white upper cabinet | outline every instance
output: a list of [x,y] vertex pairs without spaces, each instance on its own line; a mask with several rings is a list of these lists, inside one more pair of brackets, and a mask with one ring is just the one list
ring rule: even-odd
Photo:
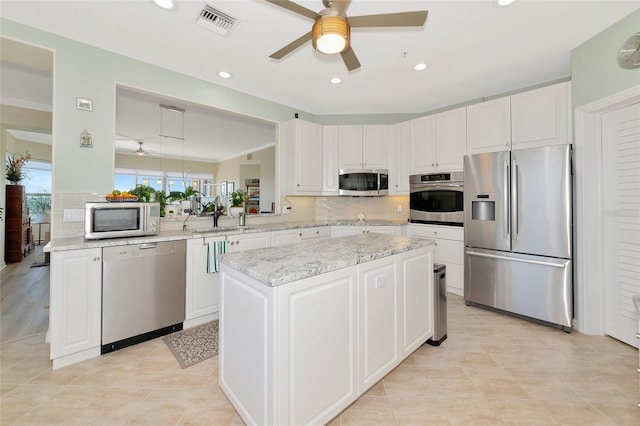
[[339,188],[338,184],[339,180],[339,126],[331,125],[323,126],[323,186],[322,190],[324,195],[337,195]]
[[511,96],[512,136],[512,149],[520,149],[532,147],[566,144],[570,142],[568,120],[569,115],[570,83],[565,82],[521,93]]
[[463,166],[463,159],[466,154],[466,145],[467,141],[466,128],[466,109],[464,107],[436,114],[436,170],[462,170]]
[[409,154],[410,174],[432,171],[435,167],[435,137],[436,133],[435,126],[435,116],[431,115],[415,119],[410,121],[410,133]]
[[410,167],[410,174],[444,170],[457,170],[463,168],[463,158],[466,153],[466,107],[448,111],[411,120],[410,125],[410,141],[409,145]]
[[323,188],[323,149],[322,126],[297,119],[282,124],[281,151],[281,189],[283,195],[319,195]]
[[468,106],[467,109],[467,149],[469,154],[509,150],[511,147],[511,97],[505,97]]
[[339,127],[339,164],[341,169],[374,169],[387,168],[387,125],[344,125]]
[[571,138],[569,122],[570,112],[570,82],[565,82],[473,105],[467,106],[467,145],[469,154],[554,145],[570,143]]
[[391,137],[388,143],[389,173],[389,195],[409,195],[409,154],[410,128],[410,121],[395,124],[391,129]]

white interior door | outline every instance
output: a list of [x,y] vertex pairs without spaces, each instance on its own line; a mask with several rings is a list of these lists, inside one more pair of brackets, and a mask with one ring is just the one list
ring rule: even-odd
[[608,335],[634,346],[638,346],[635,335],[638,325],[638,315],[632,300],[633,295],[640,295],[640,103],[637,103],[603,115],[602,130],[603,188],[605,304],[605,330]]

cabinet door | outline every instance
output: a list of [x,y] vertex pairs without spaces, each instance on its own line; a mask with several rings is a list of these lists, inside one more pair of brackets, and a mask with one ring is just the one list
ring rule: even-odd
[[312,239],[323,238],[331,238],[331,227],[327,226],[323,226],[325,227],[304,228],[300,230],[300,240]]
[[[322,127],[316,124],[297,120],[298,124],[296,143],[296,153],[295,164],[297,179],[296,188],[296,192],[322,192],[323,178],[322,156],[323,152],[322,143]],[[282,167],[291,167],[287,164],[283,164]]]
[[386,225],[366,225],[366,232],[370,232],[377,233],[395,235],[401,235],[401,225],[394,226]]
[[261,232],[259,233],[253,233],[233,235],[227,236],[227,252],[236,252],[249,250],[270,247],[270,232]]
[[533,147],[563,144],[569,143],[568,121],[569,83],[561,83],[517,94],[511,97],[512,135],[512,149],[520,149]]
[[387,126],[383,125],[365,125],[363,128],[362,153],[362,166],[367,169],[386,169],[388,166],[387,151]]
[[388,144],[389,162],[389,176],[390,180],[389,185],[389,191],[390,195],[409,195],[409,152],[410,126],[410,122],[404,122],[395,125],[392,130],[393,136]]
[[462,170],[463,166],[463,159],[466,152],[466,108],[453,109],[436,115],[436,170]]
[[[76,250],[51,253],[50,306],[50,330],[51,344],[50,349],[51,357],[54,361],[54,369],[66,365],[57,363],[56,358],[78,353],[90,349],[97,349],[96,355],[100,354],[101,336],[102,264],[102,251],[99,247],[90,249]],[[81,360],[76,358],[73,362]]]
[[410,252],[402,257],[401,288],[401,305],[403,306],[401,322],[401,349],[403,357],[412,352],[429,338],[433,336],[433,309],[429,308],[433,306],[433,254],[431,249],[425,249],[418,252]]
[[207,270],[207,262],[209,243],[225,241],[225,237],[211,237],[207,238],[186,240],[187,250],[186,256],[187,266],[186,270],[185,317],[185,329],[208,321],[214,319],[214,314],[219,311],[219,273],[212,270],[214,269]]
[[366,232],[365,226],[352,226],[348,225],[344,226],[331,226],[331,238],[352,235],[362,234],[362,233]]
[[339,188],[338,182],[339,170],[339,126],[323,126],[323,193],[329,195],[337,195]]
[[410,139],[409,148],[410,174],[429,172],[435,170],[435,140],[436,136],[435,121],[435,117],[432,115],[412,120],[410,122]]
[[510,96],[501,98],[473,105],[467,106],[467,152],[471,154],[509,150],[511,146],[511,105]]
[[300,239],[300,234],[299,230],[284,230],[280,231],[271,231],[271,247],[278,247],[292,244],[296,244]]
[[363,392],[385,376],[397,363],[399,356],[399,309],[399,294],[398,265],[395,258],[393,260],[365,263],[359,266],[359,300],[360,328],[359,393]]
[[362,161],[363,155],[362,141],[363,141],[362,125],[344,125],[339,127],[339,163],[341,169],[359,169],[363,167]]

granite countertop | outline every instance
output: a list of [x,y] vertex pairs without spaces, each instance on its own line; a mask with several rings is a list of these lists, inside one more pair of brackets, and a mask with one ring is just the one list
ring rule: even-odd
[[432,245],[434,241],[426,239],[418,239],[405,236],[371,233],[327,239],[308,240],[292,245],[254,250],[246,252],[228,253],[223,256],[221,260],[222,264],[241,272],[269,286],[276,286],[347,267],[394,255],[400,253]]
[[352,220],[336,220],[319,222],[315,221],[303,222],[286,222],[266,223],[253,225],[249,223],[245,227],[233,226],[225,226],[215,229],[195,229],[187,229],[187,231],[176,230],[162,231],[156,235],[137,237],[104,239],[98,240],[88,240],[81,236],[54,239],[44,246],[44,252],[51,252],[95,248],[133,244],[154,243],[152,242],[182,240],[215,236],[221,236],[274,231],[326,226],[362,226],[366,225],[373,226],[390,226],[405,225],[406,221],[373,220],[364,221]]

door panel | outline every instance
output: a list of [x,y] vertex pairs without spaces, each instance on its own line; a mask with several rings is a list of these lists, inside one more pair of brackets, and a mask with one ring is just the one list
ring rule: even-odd
[[483,153],[465,157],[464,164],[464,189],[465,241],[466,246],[486,248],[505,251],[509,251],[511,247],[509,229],[509,189],[508,168],[510,156],[508,152]]
[[516,252],[563,258],[571,258],[571,208],[572,204],[571,187],[571,166],[570,147],[566,145],[554,146],[513,151],[511,155],[512,194],[511,203],[512,251]]

